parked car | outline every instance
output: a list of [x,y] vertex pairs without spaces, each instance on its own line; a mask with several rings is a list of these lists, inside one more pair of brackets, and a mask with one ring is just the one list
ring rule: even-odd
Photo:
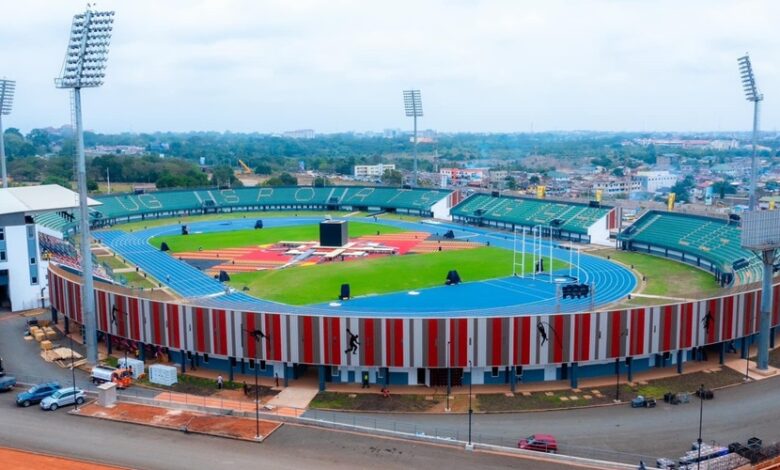
[[631,408],[638,408],[643,407],[648,408],[652,408],[656,407],[656,398],[645,398],[642,394],[631,400]]
[[11,390],[16,384],[16,378],[13,376],[4,375],[3,377],[0,377],[0,392],[6,392]]
[[17,397],[16,402],[18,406],[28,407],[32,404],[38,403],[45,398],[51,395],[62,387],[56,382],[52,382],[48,383],[36,384],[26,391],[18,394]]
[[558,449],[557,445],[557,441],[554,436],[547,434],[535,434],[523,439],[518,442],[518,448],[523,449],[543,452],[556,453]]
[[77,388],[70,387],[66,388],[63,388],[56,391],[51,395],[43,399],[40,403],[41,410],[51,410],[53,411],[62,406],[72,405],[74,402],[80,405],[84,403],[85,399],[85,392]]

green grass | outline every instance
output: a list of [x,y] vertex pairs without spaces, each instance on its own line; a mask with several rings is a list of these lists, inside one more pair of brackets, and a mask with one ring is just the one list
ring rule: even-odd
[[[127,231],[142,230],[146,228],[176,224],[180,222],[185,224],[198,222],[243,219],[256,219],[279,218],[286,217],[290,218],[299,217],[323,217],[327,215],[334,217],[343,217],[349,212],[339,211],[297,211],[290,210],[286,211],[263,211],[241,212],[211,214],[205,215],[187,216],[151,218],[141,221],[119,224],[121,229]],[[113,231],[113,227],[108,229]]]
[[97,258],[99,263],[104,263],[113,269],[117,269],[128,268],[127,264],[124,263],[114,256],[104,256]]
[[156,287],[156,285],[148,279],[143,277],[142,275],[136,272],[129,272],[125,273],[119,273],[118,276],[124,277],[127,281],[127,287],[138,287],[149,288]]
[[318,393],[308,406],[311,408],[368,411],[374,411],[378,410],[385,411],[422,412],[428,410],[440,402],[436,400],[426,400],[424,395],[398,394],[392,394],[388,397],[382,396],[379,385],[375,393],[360,393],[353,397],[346,393],[324,392]]
[[[640,253],[609,250],[602,250],[593,253],[604,257],[608,255],[614,260],[628,266],[634,265],[634,269],[646,277],[646,283],[642,294],[686,298],[696,295],[705,295],[714,294],[720,289],[713,275],[689,265],[659,257]],[[649,304],[654,299],[638,298],[634,300],[639,304]]]
[[[512,271],[512,252],[494,247],[482,247],[473,249],[447,251],[413,255],[393,256],[346,262],[337,262],[284,269],[232,274],[230,284],[237,289],[249,288],[249,294],[265,299],[293,305],[304,305],[335,300],[342,283],[350,283],[352,296],[388,293],[443,285],[447,272],[456,268],[464,282],[510,276]],[[568,264],[557,260],[552,269],[563,269]],[[528,258],[526,268],[530,270],[532,261]]]
[[[196,251],[200,248],[206,250],[245,247],[273,243],[284,240],[291,241],[308,241],[319,240],[319,227],[316,223],[308,225],[267,228],[258,230],[252,229],[223,232],[215,232],[185,235],[162,236],[151,238],[150,243],[159,249],[162,242],[166,242],[172,252]],[[382,234],[403,232],[403,229],[360,222],[349,221],[349,236],[353,238],[365,235],[375,234],[379,230]]]

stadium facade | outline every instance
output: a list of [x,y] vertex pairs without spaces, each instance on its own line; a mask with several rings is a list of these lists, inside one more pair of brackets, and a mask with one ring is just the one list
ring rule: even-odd
[[[685,363],[714,353],[723,358],[731,347],[741,348],[744,356],[759,328],[760,292],[746,285],[711,298],[673,302],[665,305],[539,315],[519,312],[492,316],[481,312],[435,315],[406,312],[397,315],[284,313],[266,309],[216,307],[209,299],[159,300],[108,282],[97,282],[95,294],[98,329],[103,339],[120,338],[138,346],[142,354],[163,353],[183,368],[204,366],[232,374],[258,372],[287,381],[306,375],[316,375],[324,389],[328,383],[359,382],[367,372],[371,383],[446,386],[448,375],[454,386],[464,383],[514,385],[519,382],[568,379],[574,387],[580,378],[619,373],[628,374],[654,367],[676,367],[682,372]],[[188,214],[250,210],[380,210],[446,218],[450,216],[462,222],[510,228],[544,226],[556,237],[589,241],[593,232],[613,229],[619,220],[615,208],[541,200],[475,195],[462,201],[448,191],[387,188],[257,188],[163,192],[144,195],[121,195],[97,198],[103,205],[93,211],[92,225],[104,226],[125,221]],[[50,264],[49,277],[53,315],[82,324],[80,276],[74,267]],[[700,259],[713,258],[697,244],[677,244],[676,249],[691,254],[698,248]],[[720,265],[740,270],[729,256],[718,251]],[[259,328],[266,336],[258,345],[248,332]],[[772,312],[772,327],[780,325],[780,313],[776,303]],[[659,214],[650,213],[651,221],[640,219],[636,226],[658,223]],[[714,219],[690,218],[701,224],[712,224]],[[650,229],[634,230],[634,237]]]

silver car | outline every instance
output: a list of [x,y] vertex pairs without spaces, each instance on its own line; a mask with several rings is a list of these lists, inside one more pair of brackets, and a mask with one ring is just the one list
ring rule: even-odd
[[72,405],[74,402],[79,405],[85,403],[85,392],[80,389],[72,387],[63,388],[55,392],[51,395],[43,399],[40,403],[41,410],[51,410],[53,411],[62,406]]

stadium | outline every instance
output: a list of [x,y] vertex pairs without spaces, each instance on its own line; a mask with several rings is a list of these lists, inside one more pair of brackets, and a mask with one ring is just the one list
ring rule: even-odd
[[[323,390],[331,383],[362,382],[401,385],[505,384],[511,391],[521,381],[568,380],[575,389],[580,378],[633,373],[655,367],[676,367],[682,373],[686,362],[739,350],[744,358],[759,329],[761,260],[740,245],[740,220],[650,210],[620,232],[621,208],[606,205],[477,193],[467,197],[449,190],[370,187],[258,187],[254,188],[187,190],[96,196],[89,216],[96,242],[95,301],[99,337],[109,347],[131,347],[141,356],[164,357],[182,368],[207,367],[232,375],[255,372],[287,382],[315,376]],[[49,296],[54,316],[82,325],[79,259],[69,239],[78,222],[76,214],[64,210],[34,213],[41,251],[48,257]],[[654,285],[676,266],[684,267],[674,295]],[[777,302],[772,310],[772,347],[780,315]],[[103,259],[117,259],[133,268],[115,269]],[[142,279],[142,287],[126,286],[123,277]],[[324,232],[332,229],[338,241],[323,241]]]

